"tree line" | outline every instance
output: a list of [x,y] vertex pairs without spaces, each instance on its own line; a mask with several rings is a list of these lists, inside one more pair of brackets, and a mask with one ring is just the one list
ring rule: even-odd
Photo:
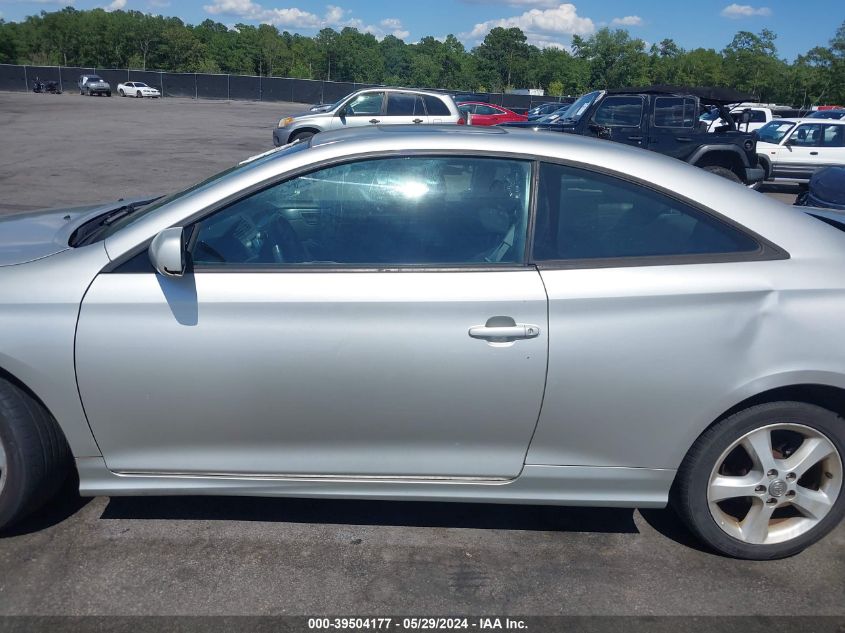
[[314,38],[278,30],[275,26],[238,24],[234,29],[209,19],[195,26],[179,19],[133,11],[78,10],[71,7],[30,17],[20,22],[0,22],[0,63],[164,70],[175,72],[216,72],[479,91],[501,92],[509,88],[544,88],[549,95],[577,95],[589,90],[653,84],[728,86],[758,95],[760,100],[804,106],[826,103],[845,104],[845,21],[827,45],[814,47],[791,62],[778,56],[775,33],[765,29],[758,33],[739,31],[721,51],[711,48],[684,49],[668,38],[650,46],[623,29],[602,28],[589,37],[573,36],[571,50],[533,47],[519,28],[493,28],[479,45],[469,50],[452,34],[441,41],[429,36],[411,45],[389,34],[381,40],[352,28],[320,30]]

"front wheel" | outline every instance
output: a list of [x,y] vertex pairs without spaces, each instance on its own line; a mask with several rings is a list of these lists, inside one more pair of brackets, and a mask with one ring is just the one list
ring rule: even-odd
[[126,95],[123,89],[120,89],[119,92],[119,96],[123,97],[127,96]]
[[705,543],[721,553],[738,558],[757,560],[772,560],[794,555],[821,539],[835,527],[845,514],[845,495],[843,491],[843,456],[845,452],[845,419],[826,409],[801,402],[778,402],[753,406],[716,423],[696,441],[679,469],[673,490],[673,505],[690,529]]
[[732,181],[737,183],[742,184],[742,180],[731,170],[725,167],[717,166],[707,166],[702,169],[708,172],[721,177]]
[[69,448],[56,422],[46,409],[29,394],[7,380],[0,378],[0,530],[23,518],[43,505],[53,497],[68,473],[71,461]]
[[304,131],[295,134],[290,140],[290,142],[301,141],[305,141],[310,138],[314,136],[314,132],[308,131]]
[[139,89],[136,94],[136,98],[142,98],[142,93]]

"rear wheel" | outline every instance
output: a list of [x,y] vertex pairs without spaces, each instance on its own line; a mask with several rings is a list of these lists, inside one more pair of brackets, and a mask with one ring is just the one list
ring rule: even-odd
[[691,530],[713,549],[737,558],[767,560],[792,556],[818,541],[835,527],[845,514],[845,492],[843,488],[843,456],[845,452],[845,421],[835,413],[817,406],[795,402],[780,402],[754,406],[717,423],[698,439],[686,457],[678,473],[673,494],[675,508]]
[[713,174],[732,181],[738,183],[742,184],[742,180],[732,171],[726,167],[718,166],[707,166],[702,169]]
[[0,530],[22,519],[42,506],[52,498],[67,476],[70,465],[70,451],[58,425],[52,417],[37,400],[7,380],[0,378]]

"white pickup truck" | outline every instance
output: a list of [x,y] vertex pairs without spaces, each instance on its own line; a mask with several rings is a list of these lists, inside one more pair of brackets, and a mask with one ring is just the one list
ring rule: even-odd
[[[769,108],[765,107],[740,105],[731,109],[730,114],[735,118],[739,130],[745,132],[751,132],[759,129],[774,119],[780,118]],[[713,132],[720,126],[726,123],[719,115],[717,111],[712,111],[702,115],[700,119],[708,124],[707,132]],[[739,123],[740,117],[745,110],[749,111],[750,117],[748,122]]]

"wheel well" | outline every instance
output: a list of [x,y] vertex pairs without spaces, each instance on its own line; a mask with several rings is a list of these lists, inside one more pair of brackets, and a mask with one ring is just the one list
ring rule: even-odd
[[[0,379],[4,379],[25,393],[33,399],[55,420],[57,419],[52,413],[43,400],[30,388],[18,378],[0,366]],[[65,437],[60,425],[56,424],[63,438],[67,443],[67,438]]]
[[288,143],[292,142],[292,139],[297,135],[304,132],[309,132],[313,134],[319,134],[320,130],[313,128],[303,127],[305,128],[300,128],[295,130],[289,134],[287,141]]
[[724,419],[744,409],[761,404],[785,401],[793,401],[816,405],[834,412],[845,419],[845,389],[825,385],[811,384],[803,384],[776,388],[753,396],[739,403],[721,415],[710,426],[714,425]]
[[744,170],[744,166],[741,159],[734,152],[717,151],[704,154],[694,165],[701,167],[717,166],[726,168],[736,174],[739,178],[744,180],[745,176]]

